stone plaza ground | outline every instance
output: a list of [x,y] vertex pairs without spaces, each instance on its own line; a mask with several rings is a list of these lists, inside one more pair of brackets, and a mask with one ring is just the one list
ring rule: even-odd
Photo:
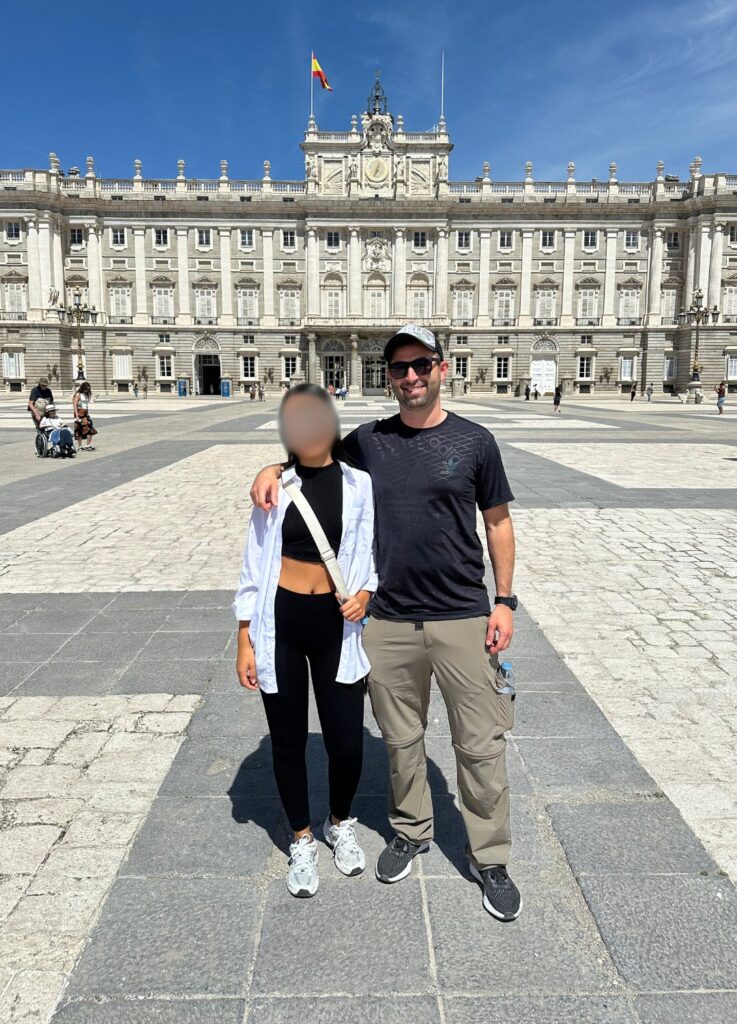
[[[451,743],[441,699],[433,692],[427,744],[437,822],[436,842],[404,883],[385,888],[373,877],[373,863],[386,838],[386,755],[367,703],[365,769],[355,809],[370,868],[359,879],[340,876],[321,846],[321,888],[315,900],[294,901],[284,887],[287,829],[277,800],[261,703],[235,681],[233,599],[249,510],[248,485],[257,467],[279,455],[275,404],[245,400],[121,398],[96,403],[97,451],[68,462],[37,459],[24,402],[0,400],[0,1024],[51,1020],[56,1024],[267,1024],[271,1022],[451,1024],[732,1024],[737,1018],[737,745],[735,508],[737,504],[737,410],[659,401],[570,401],[556,418],[549,402],[470,398],[448,406],[488,426],[499,441],[514,492],[520,608],[511,654],[518,682],[517,721],[508,746],[515,834],[511,872],[526,902],[519,921],[503,927],[487,916],[465,866]],[[315,825],[324,819],[327,779],[315,715],[309,749]],[[395,411],[391,401],[353,398],[340,409],[345,427]]]

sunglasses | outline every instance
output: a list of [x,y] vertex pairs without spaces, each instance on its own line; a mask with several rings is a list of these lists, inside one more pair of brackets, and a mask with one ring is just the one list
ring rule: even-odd
[[396,361],[388,364],[389,375],[394,379],[398,380],[406,377],[410,368],[410,366],[417,376],[428,376],[432,371],[433,366],[440,363],[439,358],[419,357],[411,361]]

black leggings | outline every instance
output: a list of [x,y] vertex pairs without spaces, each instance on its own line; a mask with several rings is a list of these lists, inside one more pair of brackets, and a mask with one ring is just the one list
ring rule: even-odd
[[349,817],[352,801],[360,779],[363,751],[363,719],[364,683],[347,684],[336,682],[343,635],[343,618],[334,594],[303,595],[278,587],[275,600],[275,669],[278,693],[262,693],[272,743],[274,770],[279,793],[291,827],[296,833],[310,826],[306,753],[308,730],[308,662],[329,765],[330,811],[339,821]]

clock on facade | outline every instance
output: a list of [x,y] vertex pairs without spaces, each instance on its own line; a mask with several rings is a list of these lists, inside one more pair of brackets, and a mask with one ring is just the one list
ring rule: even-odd
[[372,157],[366,164],[365,172],[368,180],[374,183],[378,183],[384,181],[388,174],[388,168],[387,161],[380,157]]

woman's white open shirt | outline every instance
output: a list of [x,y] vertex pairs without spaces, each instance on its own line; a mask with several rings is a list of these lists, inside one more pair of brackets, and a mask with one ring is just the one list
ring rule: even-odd
[[[232,607],[237,620],[250,622],[249,633],[255,656],[258,681],[263,692],[275,693],[278,689],[275,674],[275,636],[274,603],[281,569],[282,523],[291,499],[281,485],[278,505],[269,512],[254,508],[248,530],[239,585]],[[355,594],[361,590],[375,591],[378,583],[373,554],[374,529],[373,491],[369,474],[340,462],[343,478],[342,537],[337,559],[350,593]],[[370,667],[361,642],[362,624],[344,621],[341,655],[336,680],[347,684],[356,682],[367,674]],[[293,467],[284,471],[282,478],[283,484],[293,478],[301,488],[301,480]]]

